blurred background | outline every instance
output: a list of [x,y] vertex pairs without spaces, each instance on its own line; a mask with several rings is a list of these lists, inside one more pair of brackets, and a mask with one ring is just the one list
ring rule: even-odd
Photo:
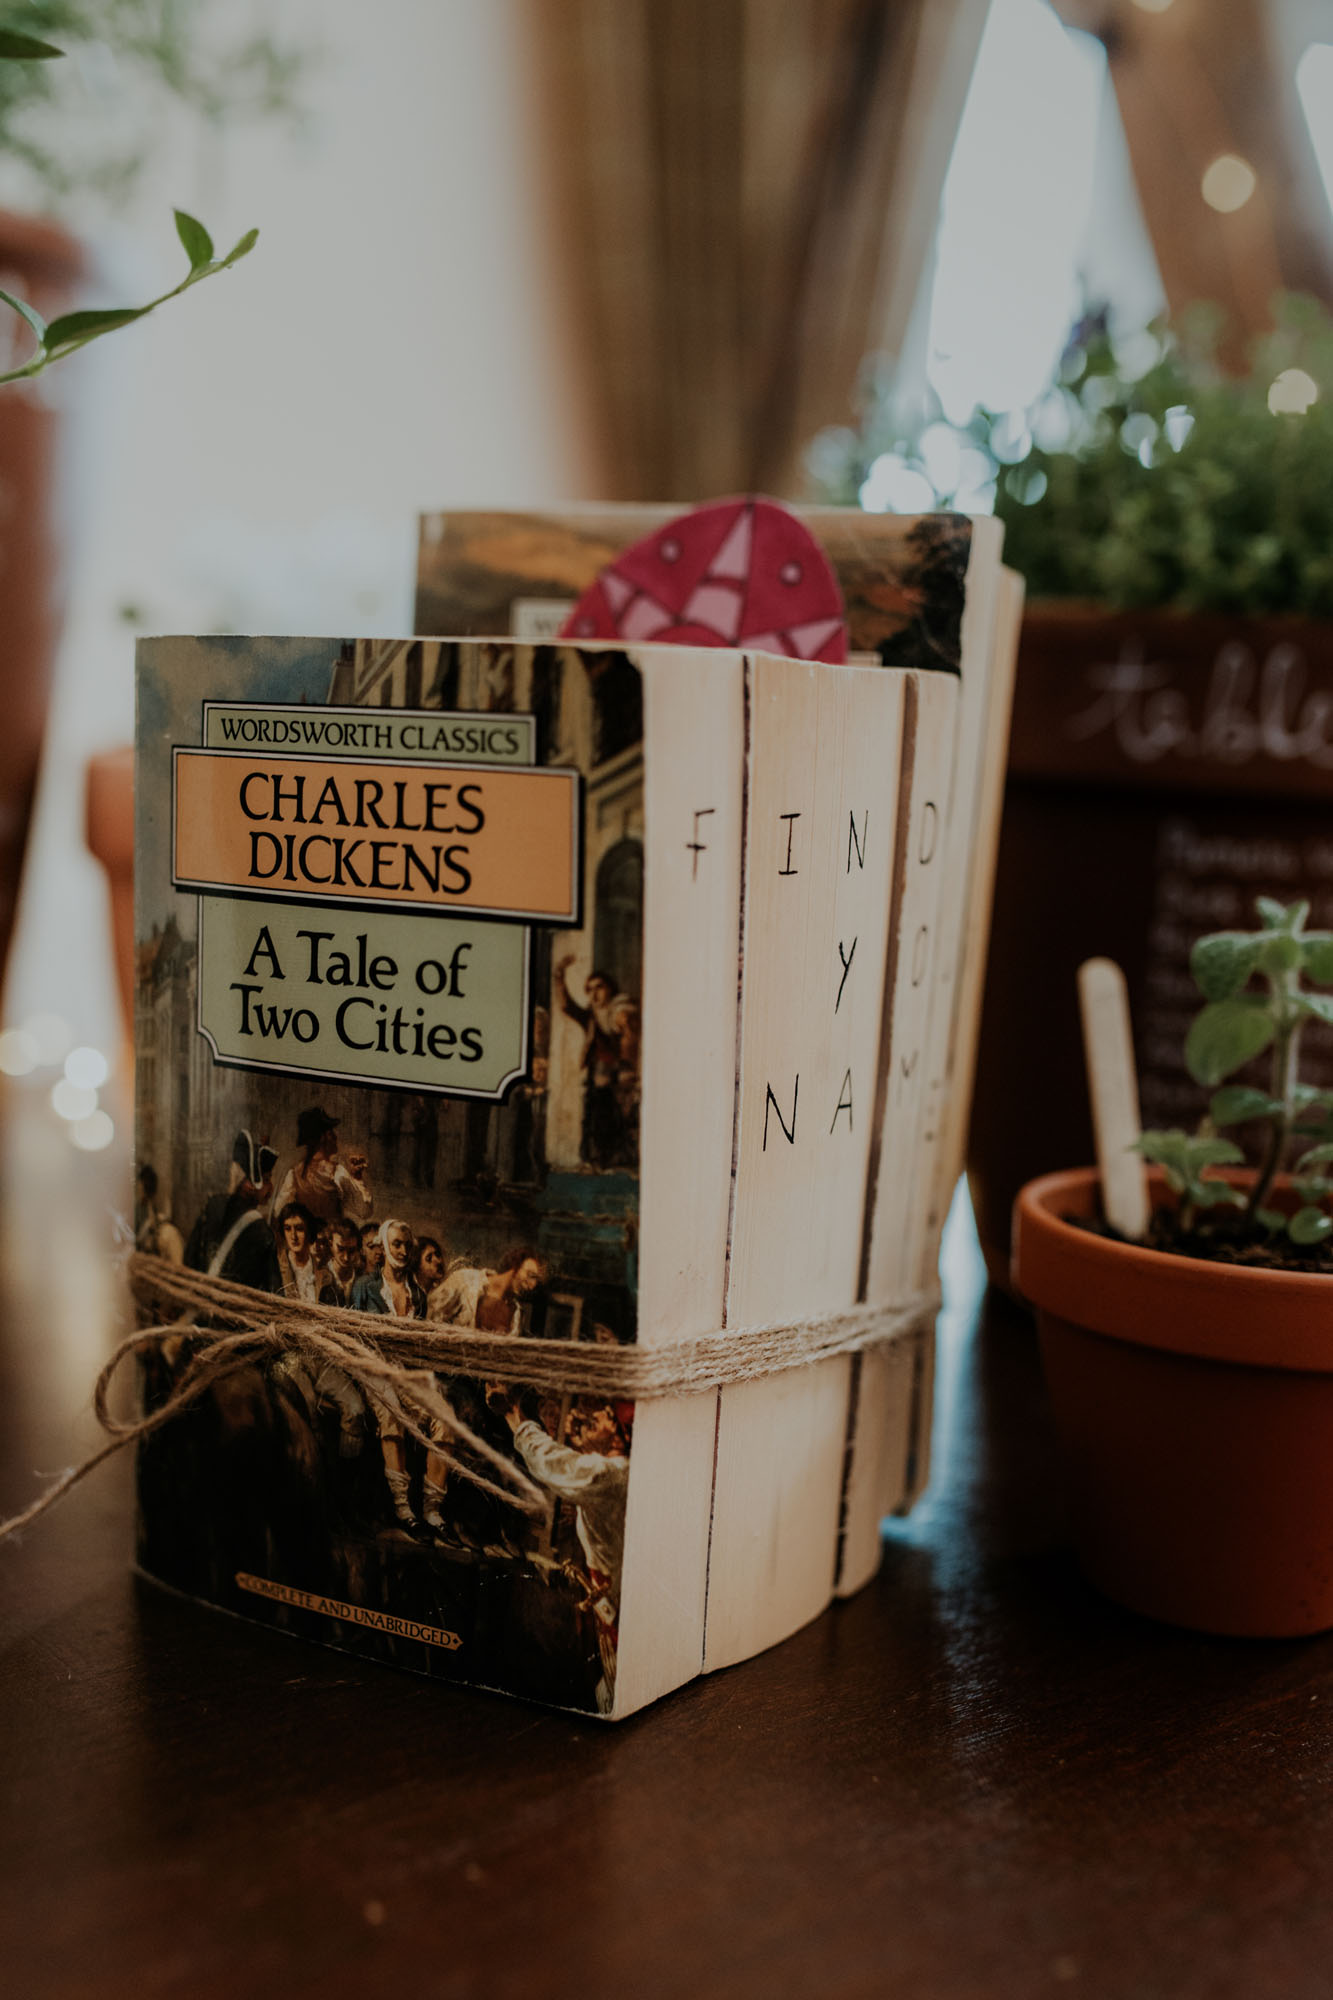
[[[1243,378],[1253,343],[1285,325],[1280,294],[1333,301],[1333,0],[458,0],[82,0],[15,0],[0,20],[69,49],[44,95],[0,107],[0,285],[23,291],[25,227],[53,217],[45,280],[79,304],[138,303],[180,277],[173,205],[202,217],[221,246],[258,225],[259,247],[239,268],[5,396],[51,429],[56,457],[49,503],[0,471],[6,517],[49,504],[54,615],[0,631],[0,662],[17,711],[33,709],[49,638],[52,693],[5,992],[0,1065],[43,1111],[53,1147],[119,1151],[127,1109],[104,876],[84,845],[85,773],[90,755],[131,739],[136,632],[394,633],[411,631],[416,514],[423,509],[604,499],[691,500],[748,488],[909,512],[936,505],[1040,516],[1060,455],[1100,446],[1110,408],[1120,457],[1148,474],[1188,438],[1195,409],[1160,371],[1180,361],[1161,319],[1213,301],[1199,380]],[[1318,314],[1263,361],[1262,408],[1304,418],[1322,388]],[[1122,551],[1107,601],[1185,604],[1197,581],[1164,580]],[[1239,609],[1333,611],[1318,595],[1298,606],[1278,564]],[[1057,561],[1033,528],[1028,543],[1034,574]],[[10,594],[38,571],[9,561],[0,582]],[[1140,382],[1163,408],[1134,407]]]

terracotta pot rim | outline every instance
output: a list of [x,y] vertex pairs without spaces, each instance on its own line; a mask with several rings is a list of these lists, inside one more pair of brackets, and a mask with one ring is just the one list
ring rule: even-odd
[[[1021,1189],[1015,1208],[1013,1278],[1016,1288],[1042,1311],[1106,1337],[1185,1356],[1257,1367],[1333,1374],[1333,1279],[1324,1275],[1216,1264],[1100,1237],[1063,1219],[1064,1214],[1094,1215],[1100,1178],[1096,1167],[1047,1174]],[[1154,1198],[1165,1189],[1160,1175],[1153,1178]]]

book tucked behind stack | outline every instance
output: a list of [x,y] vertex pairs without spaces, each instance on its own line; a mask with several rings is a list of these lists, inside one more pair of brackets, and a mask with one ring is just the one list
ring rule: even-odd
[[[473,637],[405,640],[167,639],[142,642],[139,659],[137,1075],[142,1244],[217,1278],[440,1328],[439,1375],[454,1412],[544,1503],[524,1513],[469,1477],[468,1447],[415,1439],[394,1403],[295,1353],[234,1376],[140,1451],[140,1565],[180,1591],[303,1635],[448,1678],[619,1718],[696,1674],[772,1644],[873,1569],[880,1520],[922,1477],[930,1343],[921,1339],[742,1383],[631,1402],[469,1379],[450,1365],[448,1328],[637,1347],[911,1296],[929,1284],[944,1204],[958,1168],[1012,652],[993,524],[861,520],[861,600],[843,577],[854,649],[877,663],[832,665],[733,649]],[[150,1403],[189,1362],[188,1335],[147,1369]],[[503,632],[517,591],[482,614]],[[442,623],[473,623],[462,592]]]

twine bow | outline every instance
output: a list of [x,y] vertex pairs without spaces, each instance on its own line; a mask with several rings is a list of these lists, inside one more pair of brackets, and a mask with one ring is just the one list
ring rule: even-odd
[[[106,1361],[93,1388],[93,1410],[110,1441],[55,1480],[35,1502],[0,1526],[0,1540],[29,1524],[116,1452],[157,1432],[235,1376],[278,1360],[302,1362],[315,1376],[328,1365],[337,1369],[371,1402],[387,1409],[403,1432],[446,1461],[456,1474],[516,1511],[541,1516],[548,1499],[521,1467],[476,1433],[454,1409],[437,1378],[443,1373],[563,1393],[639,1401],[702,1392],[907,1338],[932,1324],[939,1297],[927,1293],[898,1306],[859,1306],[779,1324],[736,1327],[655,1345],[628,1347],[537,1338],[409,1320],[286,1299],[135,1251],[126,1262],[130,1288],[141,1309],[173,1311],[173,1317],[126,1334]],[[121,1420],[110,1412],[111,1387],[127,1362],[179,1342],[189,1355],[164,1399],[139,1416]]]

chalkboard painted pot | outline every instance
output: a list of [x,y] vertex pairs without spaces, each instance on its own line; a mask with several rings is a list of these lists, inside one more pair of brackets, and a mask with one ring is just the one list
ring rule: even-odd
[[1333,1628],[1333,1277],[1220,1265],[1123,1244],[1075,1226],[1067,1217],[1093,1217],[1100,1207],[1098,1174],[1085,1169],[1043,1176],[1020,1191],[1015,1214],[1013,1283],[1037,1309],[1043,1362],[1062,1453],[1075,1536],[1086,1573],[1107,1595],[1143,1614],[1201,1631],[1242,1636],[1291,1637]]
[[[1311,925],[1333,928],[1333,623],[1162,612],[1112,612],[1097,606],[1037,602],[1026,614],[1021,639],[968,1161],[979,1231],[992,1278],[1006,1283],[1014,1196],[1028,1179],[1093,1154],[1075,989],[1076,966],[1089,955],[1109,955],[1124,967],[1129,987],[1145,1125],[1191,1126],[1207,1099],[1184,1073],[1181,1054],[1186,1028],[1200,1002],[1187,970],[1190,944],[1209,930],[1252,927],[1255,896],[1311,900]],[[1333,1084],[1333,1035],[1322,1029],[1303,1050],[1311,1082]]]

